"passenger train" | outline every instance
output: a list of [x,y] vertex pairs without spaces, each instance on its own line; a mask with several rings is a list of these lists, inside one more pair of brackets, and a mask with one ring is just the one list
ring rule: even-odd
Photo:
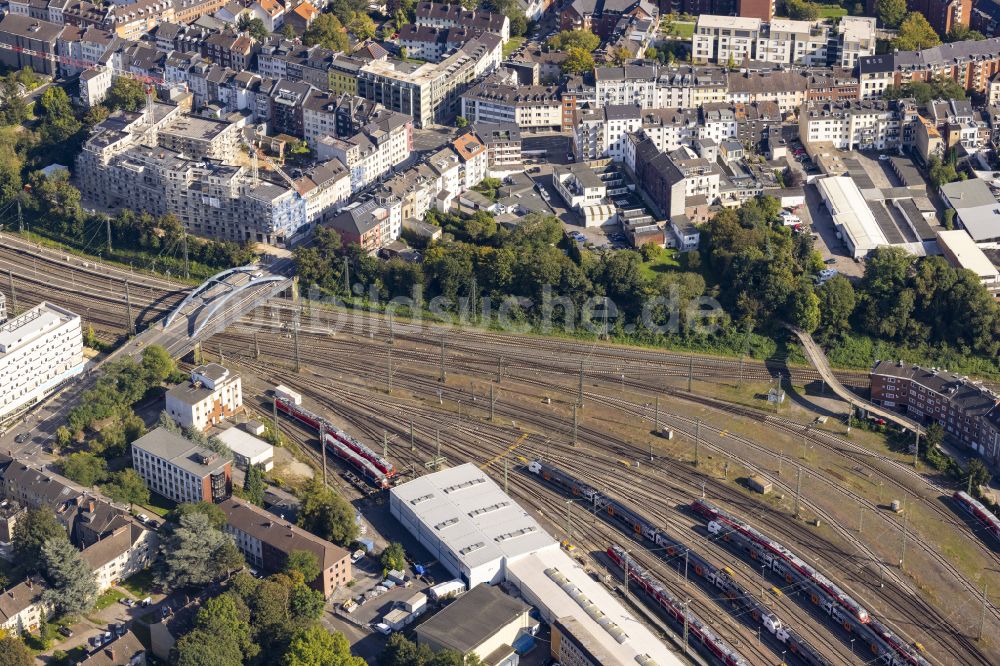
[[986,530],[996,538],[1000,540],[1000,519],[981,503],[962,490],[954,493],[953,498],[960,506],[971,514],[984,526]]

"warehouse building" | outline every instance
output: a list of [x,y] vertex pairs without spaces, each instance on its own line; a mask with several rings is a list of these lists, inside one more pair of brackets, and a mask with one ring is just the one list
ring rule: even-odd
[[938,241],[941,251],[954,267],[970,270],[976,274],[989,292],[996,298],[1000,299],[1000,271],[966,231],[962,229],[940,231]]
[[40,401],[65,381],[83,371],[84,364],[81,319],[77,314],[43,301],[38,305],[0,325],[0,422],[7,420]]
[[424,476],[394,488],[390,491],[390,512],[437,559],[455,576],[464,580],[470,589],[481,583],[495,584],[503,580],[505,564],[539,550],[558,550],[558,544],[528,513],[503,492],[500,487],[475,465],[467,463],[460,466]]
[[816,180],[816,186],[832,218],[840,236],[852,257],[861,259],[879,246],[888,245],[889,242],[857,186],[851,178],[844,176],[836,176]]
[[[548,533],[476,466],[469,463],[421,477],[390,490],[390,512],[447,568],[474,589],[477,584],[505,582],[505,588],[538,610],[542,620],[550,625],[561,622],[562,651],[555,653],[556,641],[551,644],[552,656],[564,663],[583,664],[580,646],[587,646],[587,654],[600,654],[604,666],[646,664],[677,666],[684,663],[613,597],[606,587],[593,578],[590,571],[564,553]],[[428,639],[445,641],[444,634],[429,632]],[[457,647],[470,647],[468,642]]]

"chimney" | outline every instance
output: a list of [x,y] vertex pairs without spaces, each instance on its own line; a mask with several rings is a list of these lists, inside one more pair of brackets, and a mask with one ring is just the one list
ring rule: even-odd
[[29,577],[27,580],[27,585],[29,589],[33,589],[33,583],[31,579]]
[[109,658],[114,664],[115,661],[115,650],[113,646],[105,649],[105,652]]
[[96,508],[96,504],[94,499],[90,498],[87,503],[88,511],[92,513],[94,512]]

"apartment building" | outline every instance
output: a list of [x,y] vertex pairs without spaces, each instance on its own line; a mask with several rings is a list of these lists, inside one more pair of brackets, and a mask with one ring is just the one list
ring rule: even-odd
[[898,87],[906,83],[916,81],[927,81],[937,77],[949,78],[960,84],[965,90],[986,93],[991,79],[1000,71],[1000,36],[984,40],[946,43],[920,51],[903,51],[882,55],[860,57],[859,62],[860,92],[862,100],[880,97],[886,88],[891,85]]
[[646,0],[608,0],[601,2],[597,0],[573,0],[562,5],[559,20],[560,30],[585,30],[595,33],[604,40],[609,38],[623,19],[633,17],[641,19],[659,19],[659,10],[657,5]]
[[502,39],[491,33],[484,33],[439,63],[414,63],[390,59],[372,61],[361,68],[358,75],[358,95],[383,105],[387,109],[412,116],[415,126],[422,127],[432,123],[450,124],[460,108],[460,96],[473,82],[497,69],[502,59]]
[[64,76],[74,76],[89,68],[105,64],[114,57],[112,52],[121,46],[122,40],[109,31],[93,27],[64,26],[60,33],[57,42],[57,54],[60,58],[58,65],[58,72]]
[[81,551],[81,556],[94,573],[99,592],[103,592],[123,580],[149,567],[156,558],[158,540],[155,532],[134,524],[122,525],[100,540],[88,546]]
[[242,385],[240,376],[231,373],[229,369],[217,363],[209,363],[192,369],[190,381],[175,386],[168,390],[165,397],[167,414],[182,428],[200,431],[204,431],[235,415],[242,407]]
[[653,65],[627,65],[623,67],[596,67],[594,72],[595,84],[595,100],[598,107],[609,105],[631,105],[643,108],[656,108],[659,101],[657,90],[657,68]]
[[[443,59],[445,55],[459,48],[480,35],[482,31],[474,29],[457,27],[445,28],[433,27],[426,25],[405,24],[399,31],[398,42],[401,48],[405,48],[407,57],[432,62],[438,62]],[[460,7],[460,5],[444,5],[450,7]]]
[[183,437],[160,426],[132,443],[132,458],[134,467],[152,491],[175,502],[221,502],[231,494],[232,486],[231,462],[214,451],[200,447]]
[[457,28],[478,33],[490,32],[500,36],[505,44],[510,38],[510,21],[506,15],[480,10],[467,10],[460,4],[452,4],[425,2],[418,2],[414,8],[414,26],[446,29]]
[[[660,152],[669,152],[686,145],[691,145],[694,140],[698,138],[699,130],[699,111],[695,108],[665,108],[645,110],[642,115],[641,135],[651,140]],[[630,144],[627,140],[623,146],[623,154]]]
[[181,115],[169,124],[157,130],[157,134],[159,145],[192,158],[204,158],[234,163],[244,155],[242,132],[246,122],[232,122],[191,115]]
[[877,361],[871,372],[871,398],[873,403],[905,414],[923,424],[938,423],[945,430],[946,434],[993,464],[1000,462],[1000,397],[985,387],[959,375],[935,368],[927,369],[901,361],[883,360]]
[[[192,234],[228,240],[284,243],[308,228],[307,199],[284,183],[271,182],[259,176],[255,179],[252,169],[204,157],[195,157],[158,145],[158,131],[163,128],[175,140],[185,122],[180,106],[156,102],[151,120],[146,113],[116,113],[95,127],[77,159],[81,193],[97,205],[108,208],[128,207],[157,215],[174,214]],[[198,130],[190,139],[199,143],[206,154],[227,152],[233,136],[226,131],[216,132],[209,138],[200,132],[201,122],[195,122],[189,127]]]
[[12,635],[19,635],[37,630],[41,625],[52,613],[52,608],[41,599],[46,587],[42,578],[29,578],[0,592],[0,629]]
[[472,87],[461,95],[461,115],[472,123],[513,123],[523,130],[560,130],[562,123],[562,103],[558,86],[529,86],[517,85],[496,76]]
[[608,158],[620,163],[624,157],[625,134],[639,130],[643,125],[643,110],[638,107],[629,105],[607,105],[601,108],[590,108],[577,110],[578,118],[574,135],[574,150],[578,159],[585,160],[593,160]]
[[799,134],[802,141],[812,144],[828,142],[838,149],[845,150],[872,149],[883,150],[900,146],[902,139],[902,123],[894,104],[878,100],[868,101],[849,101],[826,103],[808,102],[803,105],[799,118]]
[[[315,147],[319,158],[325,160],[338,159],[349,171],[352,192],[356,192],[366,187],[409,158],[412,150],[413,120],[409,116],[379,107],[366,116],[367,123],[356,133],[342,138],[326,133],[319,135],[320,127],[324,126],[321,120],[324,114],[317,112],[310,114],[310,126],[306,135]],[[327,120],[324,127],[329,128],[329,114],[325,114]]]
[[202,17],[210,15],[216,12],[224,6],[228,0],[175,0],[174,5],[174,20],[181,24],[190,24]]
[[295,181],[296,189],[306,201],[306,218],[311,228],[332,212],[341,210],[348,202],[352,193],[350,173],[340,160],[331,159],[307,170]]
[[322,225],[338,231],[344,244],[356,244],[369,254],[375,254],[378,250],[399,237],[402,225],[402,210],[400,201],[374,198],[365,202],[349,204],[340,213],[325,220]]
[[[937,33],[943,36],[960,26],[969,26],[972,15],[973,0],[907,0],[907,11],[923,14]],[[875,6],[874,0],[870,0],[869,4],[873,10]]]
[[799,21],[784,19],[773,19],[767,23],[755,18],[702,15],[697,20],[692,45],[694,63],[740,64],[746,60],[788,65],[854,67],[860,57],[873,55],[875,51],[876,22],[874,18],[862,17],[844,17],[835,25],[822,21]]
[[754,72],[732,73],[728,78],[729,87],[724,100],[731,104],[751,104],[767,102],[775,102],[783,113],[795,113],[808,97],[809,84],[810,80],[806,70],[792,69],[766,69]]
[[218,504],[227,520],[222,529],[230,535],[247,560],[248,564],[268,574],[282,571],[289,555],[297,551],[304,551],[314,555],[321,572],[315,581],[305,581],[329,599],[338,588],[352,581],[352,568],[348,551],[300,528],[257,506],[236,498],[230,498]]
[[43,302],[0,325],[0,423],[14,417],[49,395],[67,380],[81,373],[85,364],[80,316],[56,305]]
[[0,64],[14,70],[29,67],[37,73],[53,76],[58,74],[57,57],[57,42],[62,31],[62,25],[13,13],[0,18]]
[[522,143],[520,128],[513,123],[476,123],[473,127],[481,142],[486,146],[487,156],[487,168],[489,175],[494,177],[503,176],[509,173],[523,170]]
[[659,67],[656,85],[656,96],[657,102],[654,108],[668,109],[677,108],[685,108],[696,109],[703,104],[724,102],[727,98],[728,82],[729,75],[724,69],[716,67],[698,67],[687,65],[675,65],[670,67]]

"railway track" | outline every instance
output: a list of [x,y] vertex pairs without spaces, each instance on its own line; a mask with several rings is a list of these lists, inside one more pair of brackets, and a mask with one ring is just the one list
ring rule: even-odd
[[[890,581],[889,590],[904,600],[896,603],[904,615],[912,617],[915,612],[919,612],[922,617],[934,617],[932,610],[925,606],[914,606],[911,598],[912,592]],[[533,416],[529,418],[520,409],[510,411],[508,415],[518,417],[520,423],[529,423],[534,427],[551,429],[553,425],[550,414],[538,419]],[[738,492],[719,483],[724,492],[719,493],[729,501],[739,506],[746,504],[745,498]],[[338,363],[339,371],[344,372],[358,372],[357,379],[363,379],[366,370],[351,363]],[[413,388],[426,394],[438,385],[433,380],[421,379]],[[942,622],[937,625],[938,632],[959,637],[954,640],[962,643],[961,634]],[[610,439],[605,434],[597,431],[591,432],[586,429],[580,435],[592,438],[597,442],[606,442]],[[779,533],[790,533],[783,518],[774,517],[767,524],[771,526],[780,526]],[[622,442],[615,451],[634,457],[638,451]],[[847,572],[850,568],[844,563],[850,560],[849,553],[839,552],[840,566]],[[678,471],[687,472],[691,469],[682,467],[662,470],[672,476],[679,476]],[[977,650],[975,645],[962,644],[961,653],[971,652],[976,655]],[[966,661],[965,663],[989,663],[989,660],[979,656]],[[809,531],[805,541],[810,542],[815,546],[817,537]],[[314,369],[321,366],[312,364],[321,360],[309,358],[309,366]],[[336,412],[343,409],[330,403],[329,408]],[[795,541],[803,541],[800,531],[795,537]],[[455,389],[447,388],[445,393],[455,393]],[[446,395],[449,399],[454,400],[455,396]],[[230,350],[226,354],[231,355],[236,351]],[[588,401],[595,397],[588,395]],[[409,387],[410,381],[400,383],[406,383]],[[564,427],[562,433],[568,432]],[[827,571],[835,570],[829,567]],[[359,419],[364,417],[354,416]]]

